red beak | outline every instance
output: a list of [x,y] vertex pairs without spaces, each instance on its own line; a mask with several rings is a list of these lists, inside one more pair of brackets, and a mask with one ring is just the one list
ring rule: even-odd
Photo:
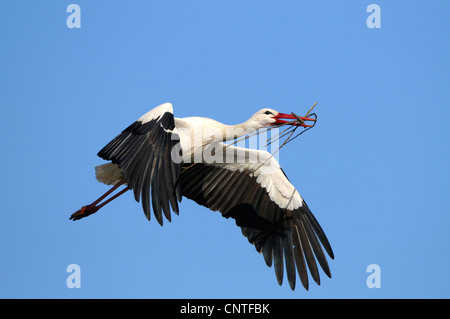
[[[278,113],[277,115],[273,117],[276,121],[271,125],[291,124],[290,125],[306,127],[310,127],[314,126],[312,125],[305,124],[305,121],[311,121],[315,122],[317,120],[313,118],[303,117],[299,116],[298,119],[296,116],[289,114],[282,113]],[[281,118],[285,119],[289,119],[293,121],[291,121],[281,120]],[[299,121],[300,118],[303,122],[303,123]]]

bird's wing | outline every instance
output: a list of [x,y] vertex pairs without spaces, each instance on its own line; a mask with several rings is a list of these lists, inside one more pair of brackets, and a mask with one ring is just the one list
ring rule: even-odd
[[150,220],[150,192],[152,199],[152,205],[155,217],[159,223],[163,224],[162,212],[170,222],[171,219],[169,203],[174,212],[178,214],[178,201],[181,201],[181,190],[179,181],[181,166],[181,160],[172,160],[172,154],[179,154],[181,151],[173,153],[179,146],[179,138],[174,130],[175,126],[172,106],[169,102],[159,106],[144,115],[118,135],[99,152],[98,156],[118,165],[126,181],[129,188],[133,190],[136,201],[140,201],[142,196],[142,205],[146,217]]
[[[296,268],[304,288],[308,289],[307,265],[315,282],[321,284],[316,259],[326,275],[331,276],[327,260],[322,248],[323,247],[330,257],[334,258],[332,249],[324,232],[309,208],[289,181],[277,162],[268,152],[235,147],[219,143],[224,148],[224,153],[217,157],[218,152],[212,152],[217,159],[223,155],[223,161],[214,161],[210,159],[202,163],[184,164],[181,171],[182,195],[187,197],[212,210],[221,212],[225,218],[233,217],[237,225],[241,227],[243,235],[247,237],[250,243],[255,245],[256,250],[263,254],[266,263],[270,268],[273,262],[278,283],[282,284],[284,267],[291,288],[295,289],[296,273]],[[226,161],[225,152],[237,151],[232,156],[235,162]],[[241,151],[241,156],[235,155]],[[250,160],[256,156],[256,160]]]

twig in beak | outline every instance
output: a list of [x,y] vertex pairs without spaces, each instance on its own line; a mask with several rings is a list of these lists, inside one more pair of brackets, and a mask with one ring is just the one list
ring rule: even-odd
[[[297,127],[289,127],[278,134],[278,137],[274,136],[270,138],[265,142],[268,143],[264,146],[266,147],[274,142],[279,140],[288,134],[296,130],[299,127],[295,126]],[[288,131],[288,130],[292,130],[293,131]],[[289,132],[286,132],[287,131]]]
[[[285,132],[291,129],[292,129],[292,127],[288,127],[281,132],[276,135],[272,136],[268,139],[267,139],[265,147],[266,147],[272,143],[278,140],[287,134],[289,133],[286,133]],[[283,134],[284,132],[285,134]]]
[[291,111],[291,115],[292,115],[297,118],[297,119],[302,125],[306,125],[305,124],[304,120],[299,117],[299,116],[292,112]]
[[[291,115],[295,117],[296,117],[296,119],[301,123],[299,124],[305,125],[305,121],[300,117],[294,113],[292,112],[291,111]],[[319,102],[315,102],[314,104],[305,115],[304,118],[308,117],[309,114],[314,108],[318,103]]]
[[315,103],[306,114],[304,117],[307,117],[308,115],[318,103],[317,100]]

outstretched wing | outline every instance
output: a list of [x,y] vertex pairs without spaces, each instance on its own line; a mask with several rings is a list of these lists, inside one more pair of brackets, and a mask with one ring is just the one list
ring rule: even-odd
[[[308,207],[299,194],[289,181],[279,166],[278,162],[266,152],[239,148],[219,143],[228,151],[236,151],[244,155],[241,160],[236,161],[239,156],[234,156],[235,161],[219,163],[212,161],[206,163],[184,164],[181,171],[182,195],[187,197],[212,210],[221,212],[223,216],[227,218],[232,217],[241,228],[242,232],[255,247],[257,251],[263,254],[266,263],[270,268],[273,262],[278,284],[282,284],[284,267],[291,289],[295,289],[296,273],[296,268],[304,288],[308,289],[308,283],[307,266],[316,284],[321,284],[316,259],[327,276],[332,277],[322,246],[330,257],[334,258],[333,252],[325,233]],[[251,163],[252,154],[256,160]]]
[[142,200],[142,206],[146,217],[150,220],[150,192],[154,214],[161,226],[163,223],[162,212],[170,222],[170,207],[178,215],[178,201],[181,201],[181,190],[179,182],[181,166],[181,161],[172,160],[172,151],[175,147],[179,147],[179,139],[174,129],[175,127],[172,104],[165,103],[148,112],[127,128],[103,148],[97,155],[102,158],[118,165],[129,188],[133,190],[136,201]]

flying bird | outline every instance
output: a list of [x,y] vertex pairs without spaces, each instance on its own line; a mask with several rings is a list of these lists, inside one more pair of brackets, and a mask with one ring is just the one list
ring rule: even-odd
[[[141,202],[146,217],[150,221],[152,209],[157,222],[162,226],[164,217],[171,222],[171,211],[179,215],[179,202],[186,197],[214,211],[218,211],[226,218],[233,218],[243,234],[263,257],[267,266],[274,268],[278,284],[282,285],[284,270],[291,289],[295,289],[297,273],[305,290],[309,288],[307,268],[315,282],[320,286],[319,264],[325,274],[331,278],[330,270],[325,252],[334,260],[332,248],[322,228],[297,190],[290,182],[275,158],[268,151],[239,147],[225,142],[234,140],[252,132],[284,125],[309,128],[312,117],[300,117],[265,108],[257,112],[243,123],[236,125],[226,125],[212,119],[199,117],[174,118],[172,104],[165,103],[149,111],[125,129],[98,153],[99,157],[110,162],[95,167],[96,177],[99,182],[113,186],[104,195],[71,215],[70,220],[78,220],[97,212],[101,207],[131,189],[136,201]],[[122,185],[123,189],[106,199]]]

